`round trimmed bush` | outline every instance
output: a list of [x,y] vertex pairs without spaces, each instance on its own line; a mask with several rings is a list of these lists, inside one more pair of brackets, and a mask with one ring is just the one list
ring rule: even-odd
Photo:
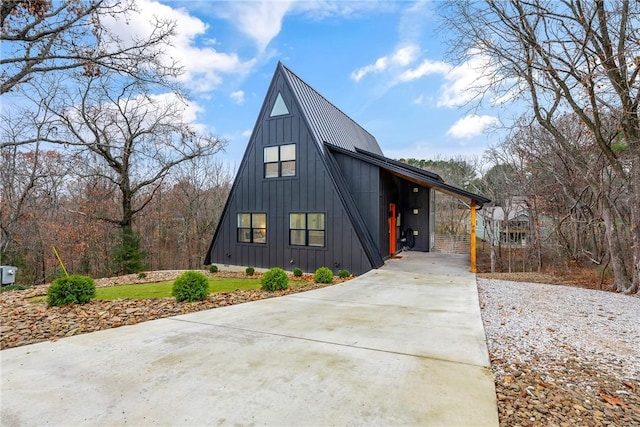
[[245,271],[246,275],[250,276],[254,275],[255,271],[254,267],[248,266]]
[[315,271],[314,276],[314,282],[317,283],[323,283],[328,284],[333,283],[333,273],[329,268],[325,267],[320,267]]
[[282,268],[274,267],[263,274],[261,280],[263,290],[270,291],[283,290],[288,288],[288,277],[286,273]]
[[70,304],[84,304],[89,302],[96,294],[96,290],[94,282],[91,277],[78,275],[72,275],[67,277],[61,277],[54,280],[47,292],[47,302],[49,306],[62,306]]
[[303,272],[300,268],[294,268],[293,273],[294,276],[296,277],[300,277],[302,276]]
[[218,265],[210,265],[209,270],[209,272],[213,273],[217,273],[219,270],[217,266]]
[[209,286],[207,277],[203,273],[195,271],[187,271],[180,275],[174,282],[172,290],[172,294],[178,302],[191,302],[206,299],[209,293]]
[[350,272],[347,270],[342,269],[344,270],[339,270],[338,275],[341,278],[348,278],[350,276]]

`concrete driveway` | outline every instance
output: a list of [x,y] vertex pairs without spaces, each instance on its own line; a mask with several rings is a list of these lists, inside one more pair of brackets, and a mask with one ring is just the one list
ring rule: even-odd
[[407,252],[383,266],[349,282],[309,292],[215,309],[1,351],[1,422],[3,426],[57,425],[61,426],[98,425],[193,425],[349,426],[353,425],[498,426],[495,390],[489,364],[474,275],[467,272],[469,257]]

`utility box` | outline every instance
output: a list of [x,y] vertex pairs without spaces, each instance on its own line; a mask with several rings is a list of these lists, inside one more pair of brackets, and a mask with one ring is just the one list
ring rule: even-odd
[[0,285],[4,286],[5,285],[9,285],[14,284],[17,272],[17,267],[13,266],[0,266]]

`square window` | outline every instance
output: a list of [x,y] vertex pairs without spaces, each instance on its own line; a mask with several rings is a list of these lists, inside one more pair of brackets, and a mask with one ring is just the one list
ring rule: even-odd
[[271,147],[265,147],[264,150],[264,162],[267,163],[277,162],[280,160],[279,157],[279,147],[275,146]]
[[264,147],[263,161],[265,165],[264,174],[265,178],[288,177],[292,177],[296,175],[295,167],[296,155],[296,144],[287,144],[285,145]]
[[292,230],[294,229],[290,230],[290,245],[295,245],[304,246],[305,244],[305,230]]
[[262,213],[256,213],[252,215],[252,227],[255,228],[259,228],[266,229],[266,214]]
[[238,242],[247,243],[251,243],[251,229],[247,228],[239,228],[238,231]]
[[289,240],[291,245],[322,247],[325,246],[325,213],[290,213],[290,236]]
[[266,243],[266,229],[254,229],[253,232],[253,243]]
[[324,230],[324,214],[322,213],[310,213],[307,215],[308,221],[308,228],[311,230]]
[[296,158],[296,148],[295,144],[290,144],[286,145],[280,146],[280,161],[286,161],[295,160]]
[[325,233],[324,231],[316,230],[309,230],[309,240],[308,245],[311,246],[321,247],[324,246],[324,237]]
[[305,214],[299,213],[294,213],[290,214],[290,228],[293,229],[305,229],[306,227]]
[[265,164],[265,178],[271,178],[278,177],[279,175],[278,167],[278,163],[269,163]]
[[267,220],[266,213],[238,213],[237,216],[238,225],[237,232],[237,241],[241,243],[257,243],[266,244],[266,238]]
[[251,226],[251,214],[245,213],[242,213],[238,214],[238,227],[241,228],[250,228]]
[[282,167],[281,176],[285,177],[294,176],[295,176],[295,161],[284,161],[281,163]]

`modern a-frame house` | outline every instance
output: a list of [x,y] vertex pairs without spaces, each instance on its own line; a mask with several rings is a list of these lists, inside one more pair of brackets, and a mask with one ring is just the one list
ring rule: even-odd
[[272,80],[204,263],[268,268],[280,267],[290,271],[296,267],[310,273],[323,265],[336,270],[345,269],[357,275],[383,265],[385,260],[406,245],[420,251],[430,251],[435,216],[433,206],[434,190],[469,201],[473,218],[477,206],[490,201],[486,198],[446,184],[438,175],[384,157],[375,138],[286,67],[279,62]]

